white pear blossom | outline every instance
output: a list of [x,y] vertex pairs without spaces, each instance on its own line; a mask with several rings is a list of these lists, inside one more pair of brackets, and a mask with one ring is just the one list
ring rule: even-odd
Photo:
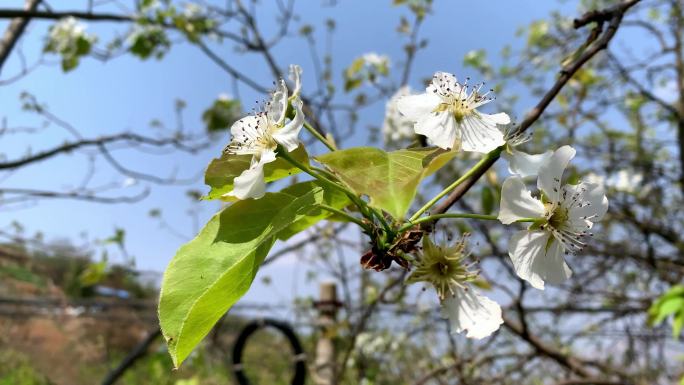
[[79,48],[78,43],[79,39],[83,39],[93,44],[97,40],[96,37],[86,34],[86,26],[75,18],[71,16],[62,18],[54,25],[50,28],[48,37],[47,46],[48,50],[55,52],[66,54],[76,54]]
[[374,66],[382,66],[389,67],[390,63],[390,58],[386,55],[380,55],[374,52],[370,52],[363,55],[362,57],[365,63]]
[[529,154],[516,149],[516,147],[530,140],[532,135],[520,134],[513,130],[513,125],[508,125],[504,131],[504,137],[507,144],[501,154],[508,164],[508,169],[511,174],[523,177],[536,176],[541,165],[547,162],[553,154],[553,150],[549,150],[541,154]]
[[397,104],[398,100],[404,96],[411,95],[412,92],[410,86],[401,86],[386,104],[385,117],[383,122],[382,131],[385,144],[401,143],[399,142],[410,140],[414,138],[413,125],[414,125],[413,121],[407,118],[399,112]]
[[577,185],[561,185],[562,175],[569,162],[575,156],[575,150],[569,146],[563,146],[554,152],[550,159],[540,167],[537,185],[542,194],[540,198],[533,197],[520,176],[509,177],[503,184],[501,194],[501,203],[498,218],[503,224],[510,224],[519,220],[531,218],[536,219],[530,227],[513,235],[509,242],[508,251],[516,272],[520,278],[526,280],[536,289],[544,289],[544,283],[559,284],[571,276],[572,272],[564,260],[563,254],[574,253],[581,250],[585,245],[584,238],[591,235],[589,231],[595,222],[599,222],[608,210],[608,201],[600,185],[584,182]]
[[478,112],[477,108],[493,100],[487,96],[489,92],[480,95],[481,84],[474,86],[468,86],[467,81],[463,84],[459,83],[453,74],[442,72],[436,72],[431,83],[423,94],[402,97],[398,102],[399,111],[408,118],[415,122],[414,127],[415,132],[426,136],[436,145],[445,149],[449,149],[460,146],[463,150],[484,153],[489,152],[505,143],[503,134],[496,125],[510,124],[510,118],[506,113],[488,114]]
[[479,293],[471,283],[478,278],[479,272],[471,270],[475,263],[464,264],[469,255],[466,249],[466,236],[452,246],[443,247],[436,245],[426,236],[423,240],[423,247],[414,270],[407,279],[407,283],[422,282],[427,282],[433,285],[441,301],[443,317],[449,319],[452,332],[457,333],[467,331],[466,336],[470,338],[481,339],[490,335],[497,330],[503,322],[501,308],[497,303]]
[[[280,79],[270,101],[266,104],[265,111],[240,119],[231,126],[232,141],[224,151],[230,154],[241,155],[252,155],[251,166],[233,180],[234,190],[224,195],[243,199],[252,198],[259,199],[265,194],[264,165],[276,160],[276,150],[279,144],[288,152],[295,150],[299,145],[298,135],[304,123],[304,117],[301,100],[296,93],[291,101],[295,113],[293,118],[286,122],[286,116],[288,105],[288,90],[284,81]],[[300,89],[299,76],[301,70],[298,66],[291,66],[291,78],[295,79],[295,89],[298,93]]]

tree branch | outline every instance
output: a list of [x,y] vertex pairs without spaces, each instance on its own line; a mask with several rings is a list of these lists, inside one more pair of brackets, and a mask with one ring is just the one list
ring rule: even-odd
[[[603,11],[592,11],[581,17],[575,25],[578,28],[592,21],[610,20],[607,29],[598,34],[592,33],[589,38],[594,41],[588,41],[588,47],[578,58],[561,69],[557,80],[532,110],[526,116],[514,131],[521,134],[540,118],[542,114],[566,84],[581,67],[599,52],[605,49],[614,36],[626,11],[641,0],[630,0]],[[496,155],[467,180],[456,188],[432,213],[437,214],[444,213],[468,191],[487,170],[500,158]],[[594,32],[602,30],[601,22]]]
[[204,147],[204,145],[192,146],[182,143],[178,138],[156,139],[126,132],[119,134],[92,139],[86,139],[64,144],[55,148],[16,160],[0,163],[0,170],[14,169],[51,158],[55,156],[73,151],[79,148],[93,146],[102,146],[109,143],[118,142],[131,142],[156,146],[160,147],[163,146],[172,145],[181,150],[193,153]]
[[[23,33],[30,19],[20,15],[18,16],[10,16],[15,18],[10,24],[3,35],[2,40],[0,40],[0,73],[4,64],[14,47],[16,43]],[[19,11],[21,13],[34,12],[41,0],[26,0],[25,6],[25,10]]]

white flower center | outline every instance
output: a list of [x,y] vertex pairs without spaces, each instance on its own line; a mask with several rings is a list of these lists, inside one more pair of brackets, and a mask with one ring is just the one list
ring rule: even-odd
[[262,112],[257,115],[261,118],[257,123],[253,125],[249,123],[240,128],[240,132],[233,139],[226,149],[227,153],[238,154],[251,154],[258,155],[265,150],[273,150],[277,147],[277,143],[271,134],[281,128],[272,122],[268,117],[266,113]]
[[431,283],[435,288],[441,301],[454,294],[456,287],[468,290],[466,283],[475,280],[480,272],[472,269],[478,262],[464,263],[470,254],[466,249],[466,236],[454,245],[449,247],[445,246],[432,245],[429,249],[424,247],[420,261],[415,265],[415,269],[408,278],[409,282],[417,282],[421,281]]
[[484,82],[473,86],[468,86],[467,81],[462,85],[457,82],[443,80],[434,85],[432,91],[444,101],[438,105],[434,112],[449,111],[454,117],[456,121],[460,123],[464,117],[473,113],[476,108],[494,99],[486,96],[494,90],[490,90],[484,94],[480,94],[480,89],[484,86]]
[[[587,217],[571,217],[572,209],[590,206],[589,202],[583,199],[583,195],[586,189],[582,188],[576,191],[571,190],[568,186],[564,186],[558,201],[545,203],[546,210],[545,217],[545,222],[539,228],[551,232],[555,239],[561,243],[564,249],[566,254],[575,253],[582,250],[586,244],[581,240],[586,236],[590,236],[594,235],[588,231],[591,227],[587,220],[595,216]],[[548,247],[553,239],[550,237]]]

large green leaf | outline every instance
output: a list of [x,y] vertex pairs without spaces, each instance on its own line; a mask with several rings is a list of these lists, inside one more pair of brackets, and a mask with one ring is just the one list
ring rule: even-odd
[[261,199],[239,201],[229,206],[213,217],[195,239],[181,247],[165,271],[160,295],[159,310],[160,324],[175,366],[179,366],[217,321],[249,288],[259,267],[281,231],[305,218],[315,205],[323,203],[326,195],[323,189],[311,184],[308,192],[303,192],[297,197],[283,193],[268,193]]
[[386,211],[395,218],[403,218],[413,201],[419,184],[422,179],[436,171],[452,158],[455,153],[433,148],[407,149],[390,152],[371,147],[358,147],[340,151],[336,151],[319,156],[315,159],[325,165],[358,194],[370,196],[370,205]]
[[[205,183],[212,188],[204,199],[210,200],[217,199],[221,199],[229,201],[234,200],[227,197],[221,196],[233,190],[233,180],[249,167],[252,155],[230,155],[225,153],[219,158],[213,159],[210,163],[205,173]],[[267,163],[264,168],[264,177],[266,182],[274,181],[300,172],[301,171],[282,158],[278,157],[274,162]],[[303,145],[300,145],[297,149],[290,153],[292,157],[301,163],[308,164],[308,155]]]
[[[298,233],[312,226],[322,220],[330,217],[334,214],[329,211],[314,207],[304,216],[297,221],[289,225],[277,235],[280,240],[285,240]],[[320,203],[337,209],[341,209],[349,205],[351,202],[345,194],[338,190],[328,188],[324,188]],[[301,196],[318,187],[322,188],[318,181],[308,181],[295,184],[280,191],[284,193],[297,197]]]

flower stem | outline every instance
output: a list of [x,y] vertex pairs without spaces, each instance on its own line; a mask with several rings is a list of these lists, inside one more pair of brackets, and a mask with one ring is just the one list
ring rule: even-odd
[[325,210],[343,217],[349,221],[356,224],[365,230],[370,234],[370,229],[367,225],[357,218],[343,211],[330,206],[321,204],[317,206],[324,210]]
[[304,125],[304,127],[316,138],[320,141],[331,151],[336,151],[337,149],[334,144],[329,141],[324,137],[312,126],[307,122],[305,120]]
[[[389,224],[385,219],[380,210],[368,206],[369,214],[376,216],[379,221],[387,232],[391,234],[394,233],[391,226]],[[329,179],[334,181],[338,181],[343,184],[346,184],[330,172],[324,169],[319,168],[312,166],[311,168],[316,171],[324,175]]]
[[484,157],[468,171],[450,185],[435,196],[416,212],[408,221],[415,223],[417,219],[431,207],[437,203],[440,199],[450,193],[454,189],[469,178],[472,175],[478,172],[491,158],[498,157],[505,146],[502,146],[490,152]]
[[278,156],[282,157],[291,164],[296,167],[318,180],[323,184],[327,186],[344,192],[345,193],[352,193],[339,184],[335,183],[313,171],[310,167],[306,165],[301,163],[289,155],[289,153],[283,148],[280,145],[277,152]]
[[364,216],[370,219],[370,214],[368,213],[368,209],[365,203],[352,192],[343,186],[330,180],[323,176],[315,172],[308,166],[299,162],[288,154],[289,153],[283,148],[279,146],[278,152],[278,156],[280,156],[293,165],[316,179],[326,186],[342,192],[349,197],[351,201],[355,203],[359,208]]
[[398,232],[402,232],[407,230],[415,225],[426,222],[432,221],[437,219],[446,218],[464,218],[484,220],[498,220],[497,216],[491,215],[476,214],[466,213],[445,213],[443,214],[437,214],[416,219],[417,220],[411,220],[399,228]]

